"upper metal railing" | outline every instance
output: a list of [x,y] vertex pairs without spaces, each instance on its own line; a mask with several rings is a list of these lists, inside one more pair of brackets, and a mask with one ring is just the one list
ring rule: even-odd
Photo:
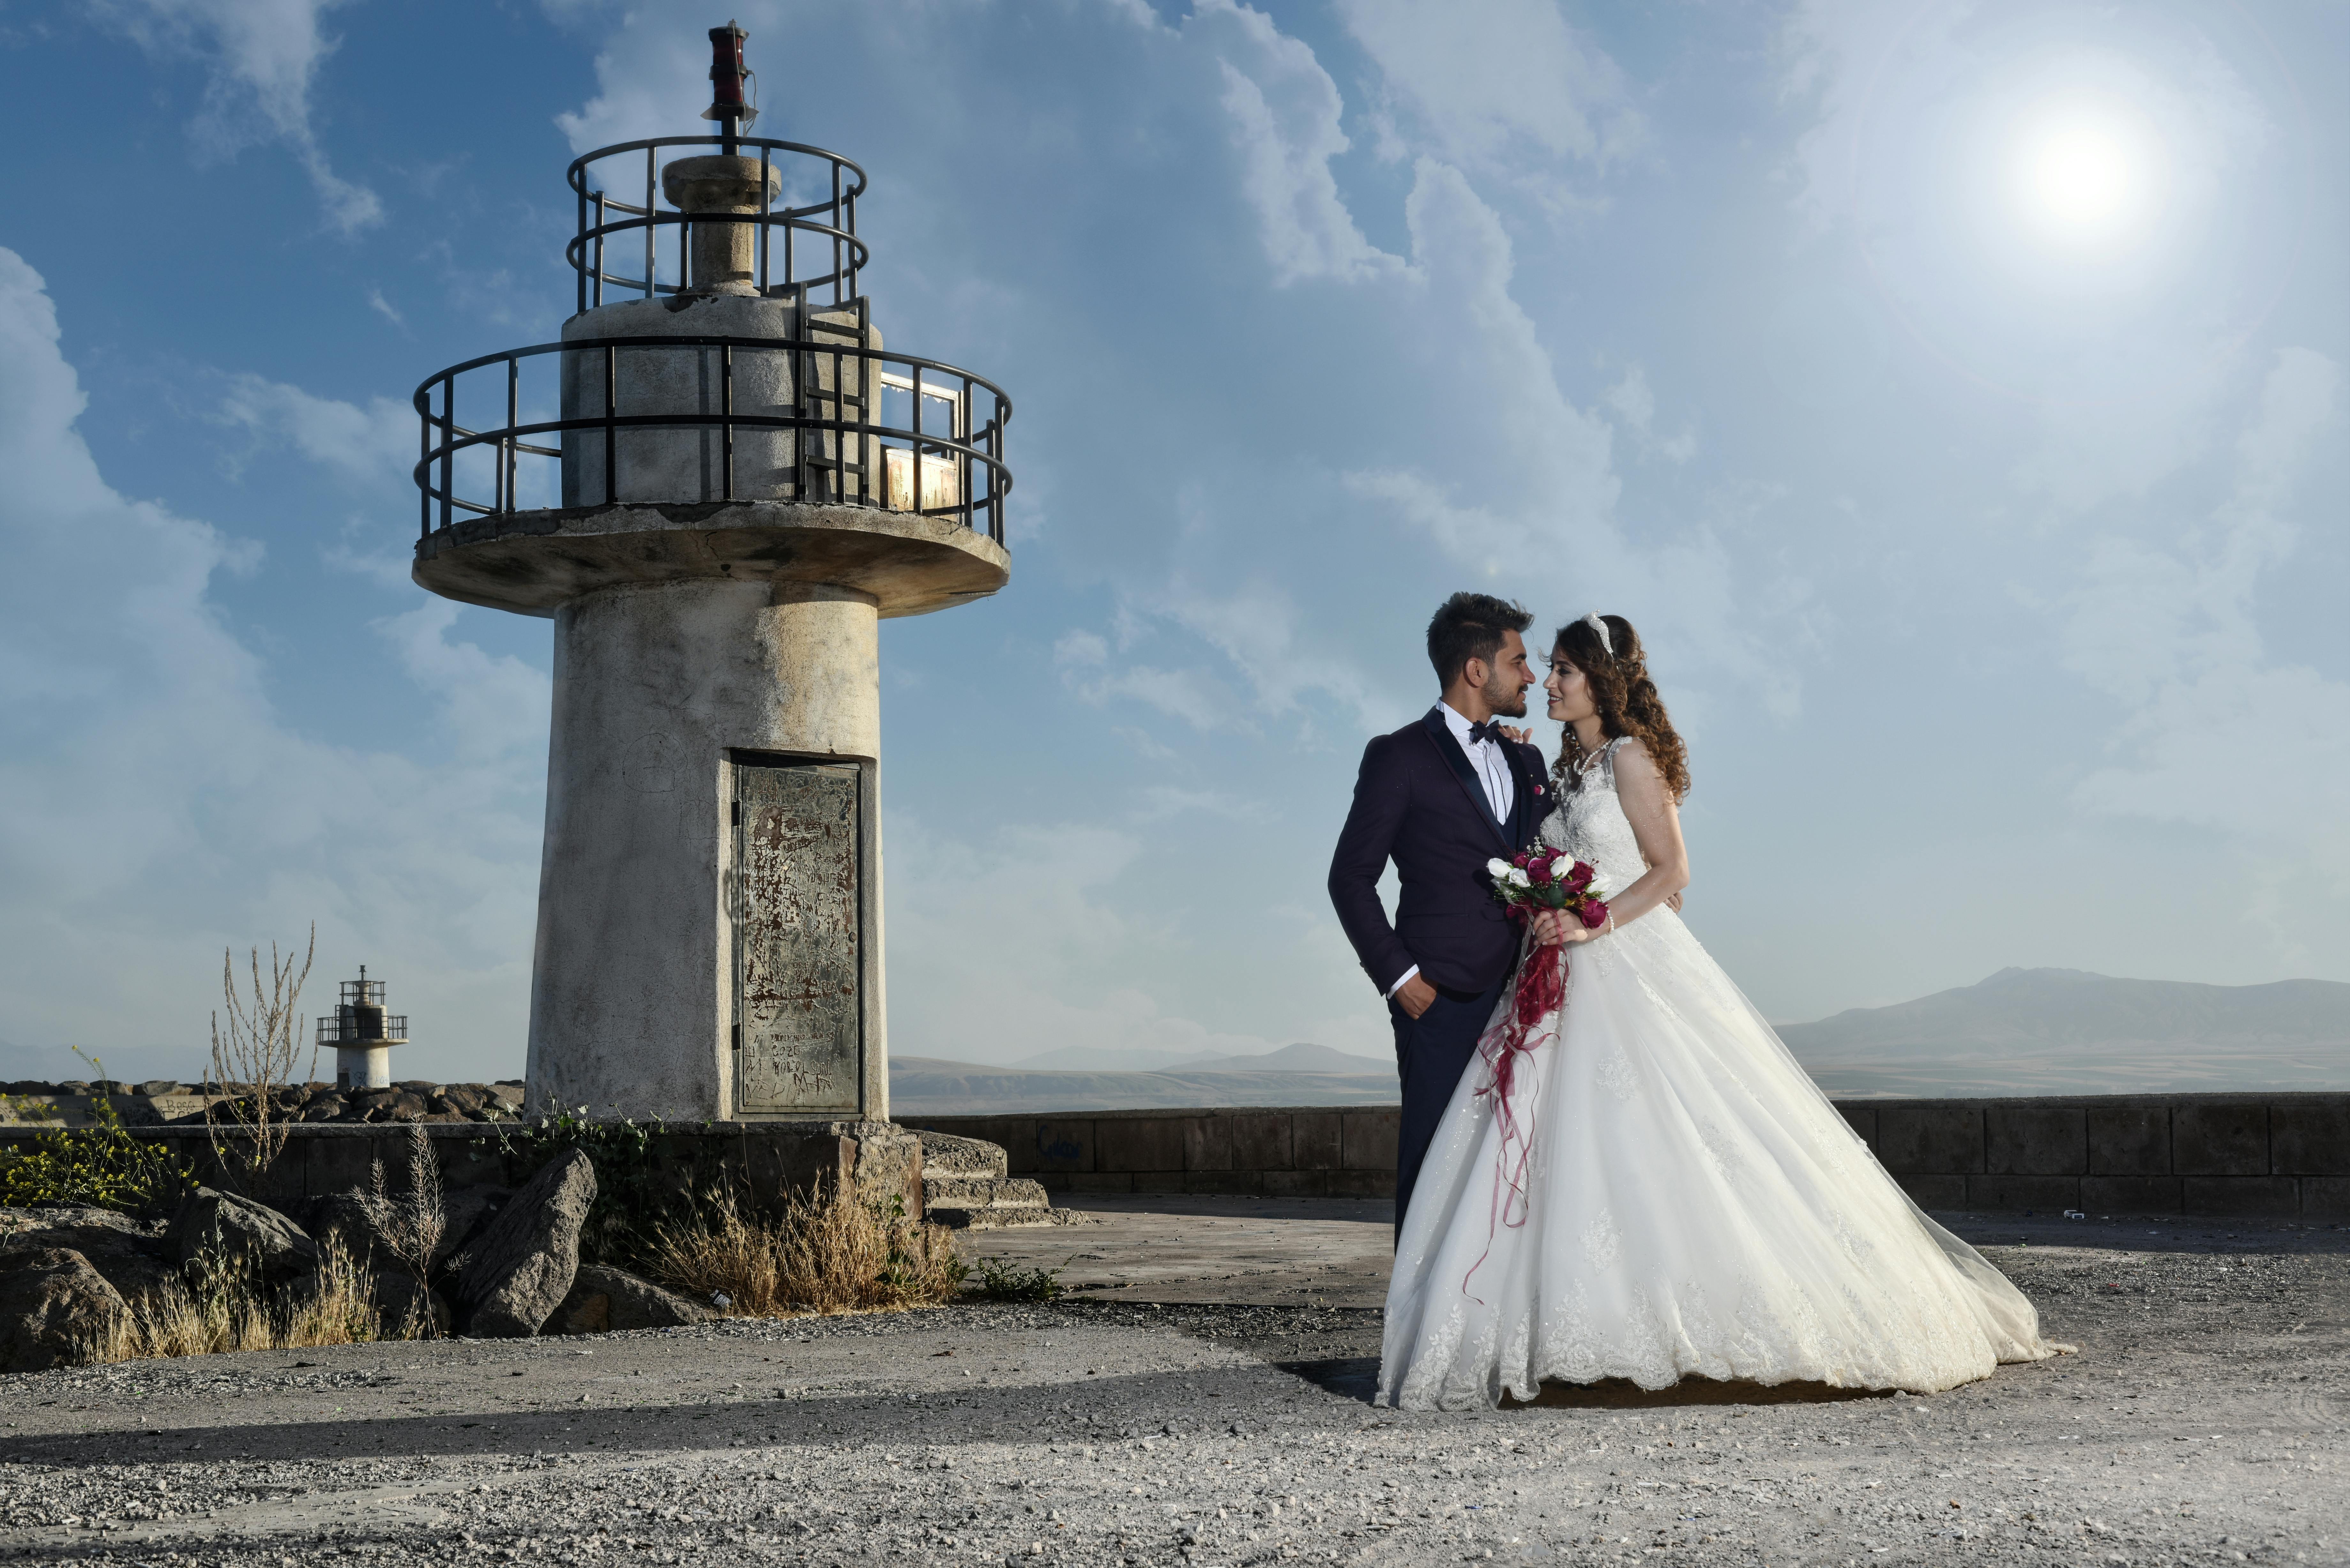
[[[754,281],[761,295],[778,296],[805,291],[811,302],[828,288],[827,304],[846,306],[858,296],[858,274],[869,259],[869,250],[856,235],[856,202],[868,185],[865,172],[854,161],[818,147],[759,138],[711,136],[655,138],[600,148],[573,161],[566,176],[577,198],[577,227],[566,256],[578,276],[577,310],[603,305],[606,284],[648,297],[690,290],[691,230],[698,224],[755,225]],[[734,215],[693,214],[660,209],[660,150],[690,147],[759,159],[761,212]],[[778,172],[787,202],[803,174],[825,194],[802,205],[768,206],[771,171]],[[664,226],[676,229],[675,281],[660,280],[659,234]],[[641,275],[631,276],[610,267],[641,265]],[[623,198],[639,192],[638,154],[641,156],[641,202]]]
[[[573,339],[489,354],[441,370],[418,387],[411,401],[421,420],[419,460],[412,473],[421,493],[420,540],[467,518],[517,513],[519,456],[564,459],[566,447],[537,444],[525,438],[552,434],[565,436],[571,461],[553,493],[556,505],[598,506],[618,501],[668,502],[774,500],[851,505],[955,519],[1002,545],[1012,475],[1003,460],[1004,431],[1013,409],[1007,394],[983,378],[943,362],[848,344],[802,339],[639,336]],[[717,431],[714,494],[622,495],[627,469],[656,454],[622,445],[624,432],[681,428]],[[714,351],[717,410],[622,413],[622,355]],[[562,355],[573,408],[591,397],[598,411],[536,421],[523,418],[522,362],[545,355]],[[747,493],[736,483],[737,431],[794,431],[794,454],[786,471]],[[790,388],[788,412],[744,412],[734,402],[737,362],[761,354],[789,356],[784,375],[764,380]],[[504,423],[475,429],[458,422],[460,378],[491,369]],[[491,461],[488,500],[458,494],[458,460],[469,452]],[[911,417],[900,423],[879,417],[889,403],[903,402]],[[863,339],[862,327],[833,329]]]
[[322,1045],[342,1044],[406,1044],[408,1023],[406,1015],[385,1015],[380,1034],[363,1033],[365,1023],[352,1021],[347,1029],[347,1021],[339,1016],[322,1015],[317,1021],[317,1044]]

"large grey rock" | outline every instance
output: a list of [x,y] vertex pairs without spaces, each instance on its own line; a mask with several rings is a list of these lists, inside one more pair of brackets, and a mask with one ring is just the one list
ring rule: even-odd
[[673,1292],[619,1269],[586,1264],[578,1269],[571,1289],[546,1326],[551,1333],[577,1334],[682,1326],[705,1321],[713,1315],[710,1310]]
[[122,1297],[78,1251],[59,1248],[39,1248],[9,1254],[0,1272],[0,1372],[34,1371],[84,1362],[93,1343],[101,1339],[128,1311]]
[[79,1252],[127,1302],[151,1293],[177,1276],[178,1271],[167,1254],[159,1226],[114,1210],[82,1205],[46,1204],[20,1210],[0,1210],[0,1259],[38,1249],[63,1249]]
[[570,1292],[577,1269],[579,1234],[598,1189],[591,1162],[585,1152],[575,1148],[551,1161],[515,1195],[470,1244],[459,1285],[459,1314],[468,1334],[480,1337],[521,1337],[536,1334]]
[[452,1324],[452,1311],[440,1292],[423,1287],[411,1275],[404,1272],[390,1272],[375,1277],[373,1301],[384,1334],[400,1334],[412,1319],[431,1336],[448,1334]]
[[200,1186],[182,1201],[164,1237],[167,1251],[183,1266],[203,1256],[254,1271],[265,1283],[281,1284],[317,1268],[317,1248],[310,1236],[289,1218],[270,1208],[237,1195]]
[[377,1274],[403,1271],[405,1266],[384,1242],[359,1191],[355,1189],[329,1194],[311,1200],[299,1210],[304,1227],[316,1241],[322,1244],[331,1239],[338,1242],[352,1262]]

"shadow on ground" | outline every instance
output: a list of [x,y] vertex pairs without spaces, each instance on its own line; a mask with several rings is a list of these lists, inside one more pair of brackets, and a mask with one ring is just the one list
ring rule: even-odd
[[[1660,1390],[1648,1390],[1626,1379],[1608,1379],[1589,1385],[1544,1382],[1534,1399],[1521,1401],[1504,1394],[1501,1407],[1638,1410],[1697,1407],[1828,1404],[1892,1397],[1891,1391],[1842,1388],[1816,1383],[1793,1382],[1773,1386],[1695,1377]],[[1376,1396],[1379,1362],[1377,1356],[1276,1363],[1277,1368],[1338,1397],[1369,1404]]]

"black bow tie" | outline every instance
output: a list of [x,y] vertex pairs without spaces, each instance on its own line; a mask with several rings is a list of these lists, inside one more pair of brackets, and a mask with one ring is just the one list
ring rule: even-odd
[[1469,725],[1469,740],[1471,744],[1501,740],[1502,727],[1497,721],[1491,720]]

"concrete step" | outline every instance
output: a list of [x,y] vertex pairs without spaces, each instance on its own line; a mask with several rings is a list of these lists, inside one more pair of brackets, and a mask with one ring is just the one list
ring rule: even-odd
[[922,1145],[924,1175],[937,1174],[962,1177],[990,1177],[1003,1179],[1009,1173],[1006,1152],[999,1146],[982,1140],[922,1130],[918,1135]]
[[995,1177],[926,1175],[923,1183],[925,1217],[931,1222],[956,1229],[998,1229],[1014,1226],[1051,1225],[1069,1222],[1067,1214],[1053,1210],[1046,1191],[1035,1180]]

